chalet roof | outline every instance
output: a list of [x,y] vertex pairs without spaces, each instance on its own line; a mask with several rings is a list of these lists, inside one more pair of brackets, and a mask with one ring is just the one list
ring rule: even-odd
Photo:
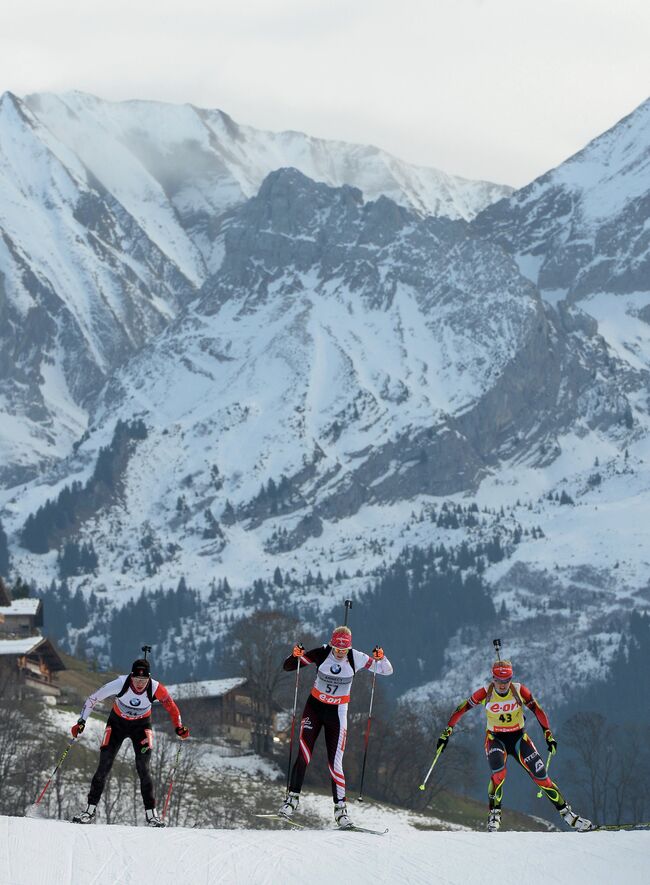
[[166,686],[172,697],[176,700],[190,699],[213,698],[224,696],[234,689],[243,686],[248,680],[244,677],[234,677],[218,680],[212,680],[171,685]]
[[37,635],[18,639],[10,639],[0,640],[0,656],[12,655],[16,656],[26,654],[36,647],[42,640],[41,636]]
[[37,615],[40,607],[42,606],[42,600],[34,598],[21,598],[12,601],[9,605],[0,605],[0,615]]
[[38,656],[43,658],[51,670],[65,670],[66,668],[55,647],[50,640],[39,635],[17,639],[0,640],[0,656]]

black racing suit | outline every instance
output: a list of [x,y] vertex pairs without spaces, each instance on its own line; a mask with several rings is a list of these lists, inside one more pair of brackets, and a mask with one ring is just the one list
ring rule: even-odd
[[140,780],[141,793],[145,809],[149,810],[155,808],[154,790],[149,768],[153,739],[151,716],[133,720],[128,720],[111,711],[108,718],[100,751],[100,760],[96,771],[92,779],[88,796],[88,804],[97,805],[116,756],[124,740],[130,739],[134,748],[136,769]]

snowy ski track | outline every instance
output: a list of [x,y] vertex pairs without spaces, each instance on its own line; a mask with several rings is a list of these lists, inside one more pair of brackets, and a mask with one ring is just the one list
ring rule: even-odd
[[0,885],[140,885],[143,876],[157,885],[184,885],[281,885],[308,880],[311,885],[330,885],[333,879],[401,885],[474,885],[499,876],[500,858],[516,862],[518,880],[528,885],[599,883],[647,883],[647,860],[650,847],[650,833],[530,833],[424,832],[401,826],[382,837],[323,830],[198,830],[179,828],[156,830],[119,826],[77,826],[63,822],[0,817],[3,848],[0,864]]

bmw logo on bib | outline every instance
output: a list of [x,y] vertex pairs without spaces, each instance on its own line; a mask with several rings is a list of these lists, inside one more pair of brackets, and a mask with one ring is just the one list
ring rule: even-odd
[[129,702],[130,706],[137,707],[141,705],[141,699],[137,698],[131,698]]
[[341,666],[337,664],[334,664],[330,666],[330,672],[334,674],[339,674],[341,671]]

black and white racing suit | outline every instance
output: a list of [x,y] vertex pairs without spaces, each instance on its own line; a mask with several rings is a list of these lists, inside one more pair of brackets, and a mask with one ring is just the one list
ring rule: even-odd
[[330,646],[325,645],[304,653],[300,659],[291,655],[284,662],[283,668],[289,671],[297,669],[299,659],[301,666],[315,664],[318,668],[314,685],[305,705],[301,720],[298,744],[298,756],[291,772],[290,791],[300,792],[317,737],[324,728],[333,799],[336,803],[346,799],[345,779],[342,765],[347,735],[347,715],[353,678],[358,671],[375,669],[378,675],[387,676],[393,674],[393,667],[386,657],[378,661],[360,651],[351,648],[341,661],[335,657]]

